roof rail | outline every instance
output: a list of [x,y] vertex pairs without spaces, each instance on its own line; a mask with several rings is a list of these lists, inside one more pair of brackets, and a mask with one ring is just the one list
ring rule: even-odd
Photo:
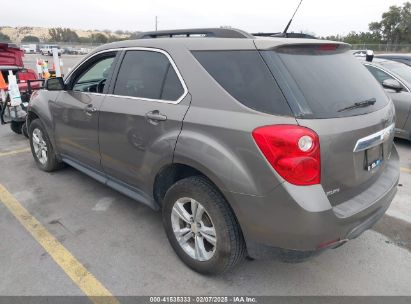
[[136,39],[164,38],[183,37],[200,37],[223,38],[255,38],[250,34],[241,30],[233,28],[200,28],[196,29],[189,29],[169,30],[155,31],[147,32],[143,32],[137,35]]

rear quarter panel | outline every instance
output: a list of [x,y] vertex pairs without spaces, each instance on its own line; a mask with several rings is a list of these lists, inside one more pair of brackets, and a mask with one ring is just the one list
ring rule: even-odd
[[[254,129],[261,126],[275,124],[296,124],[295,118],[287,116],[276,116],[263,113],[253,110],[241,104],[228,93],[214,80],[196,60],[189,50],[185,49],[177,52],[170,52],[180,70],[192,97],[191,105],[184,119],[182,131],[178,139],[174,155],[174,163],[180,163],[192,166],[203,173],[215,183],[221,190],[254,195],[264,195],[283,182],[266,160],[255,143],[251,133]],[[251,44],[250,49],[255,47]]]

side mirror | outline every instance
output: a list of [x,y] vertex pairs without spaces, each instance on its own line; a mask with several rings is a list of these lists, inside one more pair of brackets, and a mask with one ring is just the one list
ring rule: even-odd
[[398,80],[392,79],[386,79],[382,82],[382,86],[387,89],[396,90],[394,91],[399,92],[403,90],[403,88],[402,84],[397,81]]
[[45,85],[45,89],[51,91],[55,91],[64,90],[65,88],[65,87],[63,79],[64,78],[58,77],[54,78],[50,78],[46,81]]

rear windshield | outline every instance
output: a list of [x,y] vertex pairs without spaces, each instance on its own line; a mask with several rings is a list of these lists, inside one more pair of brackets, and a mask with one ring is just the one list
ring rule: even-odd
[[192,51],[195,57],[206,70],[228,93],[245,106],[261,112],[285,116],[293,116],[290,108],[270,71],[257,50],[241,50],[233,51],[229,51]]
[[[262,55],[281,88],[294,113],[297,117],[312,118],[332,118],[359,115],[369,113],[382,108],[387,104],[388,100],[383,90],[368,70],[346,50],[334,45],[314,45],[310,46],[291,46],[279,48],[274,51],[261,51]],[[363,106],[353,106],[357,103]]]

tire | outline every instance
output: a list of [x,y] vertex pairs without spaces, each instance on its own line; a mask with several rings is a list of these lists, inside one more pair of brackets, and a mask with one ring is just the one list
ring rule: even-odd
[[[189,267],[195,271],[204,274],[221,274],[231,269],[244,259],[246,252],[246,248],[242,233],[235,216],[233,212],[224,198],[221,194],[206,178],[199,176],[193,176],[181,180],[174,184],[167,192],[164,199],[162,212],[163,222],[169,242],[180,259]],[[193,212],[201,215],[201,220],[191,220],[191,224],[184,220],[189,215],[193,214],[192,210],[193,202],[195,210],[201,210],[200,207],[204,207],[204,213]],[[180,216],[182,206],[185,211],[184,216]],[[179,236],[174,231],[181,232]],[[194,248],[203,248],[197,250]],[[212,242],[208,242],[209,238]]]
[[15,133],[18,134],[22,134],[22,125],[25,123],[23,122],[11,121],[10,126],[11,130]]
[[29,138],[28,130],[27,129],[27,125],[25,121],[21,127],[21,131],[23,135],[27,138]]
[[[63,163],[57,160],[55,152],[45,128],[42,123],[39,119],[35,119],[30,123],[29,128],[29,138],[31,150],[35,161],[38,168],[43,171],[49,172],[54,171],[63,167]],[[43,150],[45,153],[44,155]],[[46,155],[46,157],[43,156]]]

